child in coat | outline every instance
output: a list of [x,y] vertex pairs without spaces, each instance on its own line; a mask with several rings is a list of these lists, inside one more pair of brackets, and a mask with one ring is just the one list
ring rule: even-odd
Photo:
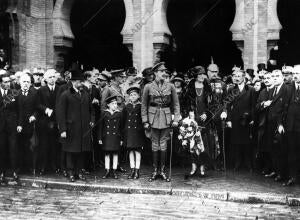
[[[102,114],[99,125],[99,144],[102,144],[105,155],[105,168],[106,172],[102,178],[104,179],[108,178],[111,174],[114,179],[118,179],[116,172],[117,167],[118,163],[118,154],[120,150],[122,143],[122,131],[123,127],[122,112],[118,111],[117,96],[109,96],[105,101],[108,107]],[[110,164],[111,156],[113,161],[112,169],[111,171]]]
[[141,152],[145,143],[145,134],[141,117],[141,104],[139,100],[140,96],[140,89],[137,87],[131,87],[126,91],[129,97],[129,101],[123,110],[124,125],[124,140],[126,148],[129,152],[129,156],[130,164],[131,171],[127,179],[138,179],[140,175],[139,173],[141,160]]

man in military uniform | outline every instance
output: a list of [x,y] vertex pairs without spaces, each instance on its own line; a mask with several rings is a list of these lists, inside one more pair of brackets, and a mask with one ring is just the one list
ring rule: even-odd
[[126,78],[126,74],[125,74],[124,70],[120,69],[122,70],[116,70],[111,72],[111,76],[112,76],[110,85],[104,88],[101,99],[101,109],[104,111],[106,108],[106,101],[105,103],[106,98],[110,97],[111,96],[117,96],[117,98],[118,108],[121,112],[125,105],[125,96],[123,93],[122,87],[119,85],[123,84]]
[[[170,126],[176,127],[180,118],[180,107],[177,93],[175,88],[173,84],[166,82],[164,77],[167,73],[167,69],[165,66],[164,61],[155,65],[152,69],[152,71],[155,75],[155,79],[153,82],[146,85],[143,92],[141,112],[142,119],[145,129],[150,129],[151,133],[152,148],[153,162],[154,171],[149,181],[155,180],[159,176],[158,169],[158,153],[160,150],[160,175],[164,181],[168,179],[165,172],[165,165],[167,146],[167,142],[170,136]],[[174,119],[172,122],[172,114],[174,114]]]

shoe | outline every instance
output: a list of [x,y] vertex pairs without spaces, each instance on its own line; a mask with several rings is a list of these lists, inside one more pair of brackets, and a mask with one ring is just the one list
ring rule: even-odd
[[81,174],[78,174],[78,178],[83,181],[87,180],[86,179],[86,178],[83,173],[79,173]]
[[6,181],[4,173],[1,173],[0,178],[0,184],[4,183],[5,185]]
[[276,173],[274,172],[269,173],[271,174],[266,174],[265,177],[270,178],[274,178],[276,175]]
[[63,175],[64,177],[68,177],[68,174],[66,170],[63,170]]
[[283,186],[291,186],[295,184],[295,179],[293,178],[291,178],[287,181],[289,182],[283,183]]
[[134,180],[139,179],[140,176],[139,169],[135,169],[135,171],[133,179],[136,179]]
[[151,182],[157,179],[158,175],[158,169],[156,168],[154,168],[154,170],[149,180]]
[[83,169],[82,168],[80,172],[85,175],[89,175],[91,173],[87,171],[88,170]]
[[118,166],[117,171],[122,173],[126,173],[126,169],[122,168],[124,167]]
[[19,180],[19,178],[16,172],[13,172],[13,181],[18,182]]
[[112,176],[114,179],[118,179],[118,177],[116,173],[116,170],[113,169]]
[[59,168],[55,170],[55,174],[58,175],[60,175],[61,170]]
[[131,169],[131,171],[129,175],[128,174],[128,179],[133,179],[135,174],[135,169],[133,169],[135,168]]
[[284,179],[280,176],[282,175],[277,175],[274,180],[275,182],[279,182],[283,180]]
[[106,171],[104,175],[103,177],[102,175],[102,179],[107,179],[108,178],[110,174],[110,170],[108,169],[106,169]]
[[44,169],[41,169],[39,173],[39,176],[43,176],[45,172]]
[[168,178],[165,172],[165,168],[163,167],[161,167],[161,170],[160,175],[163,181],[164,179],[166,181]]
[[69,178],[70,183],[71,182],[75,182],[75,176],[71,175]]

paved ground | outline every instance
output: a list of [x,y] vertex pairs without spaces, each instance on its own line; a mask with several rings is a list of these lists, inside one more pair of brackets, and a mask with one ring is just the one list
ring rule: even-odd
[[[282,187],[282,183],[276,183],[271,179],[265,178],[258,174],[246,172],[241,172],[235,173],[229,170],[226,174],[223,172],[208,172],[206,178],[196,177],[188,180],[184,180],[184,174],[189,170],[181,168],[177,168],[173,169],[172,182],[168,183],[161,180],[150,182],[148,180],[151,173],[151,167],[144,167],[141,171],[141,178],[138,180],[127,180],[127,174],[119,174],[120,179],[116,180],[108,179],[106,180],[100,179],[104,172],[103,170],[93,173],[88,178],[87,183],[93,185],[105,185],[114,187],[125,186],[129,188],[137,188],[166,189],[198,190],[207,191],[239,192],[258,193],[266,193],[280,195],[288,195],[300,198],[300,184],[292,187]],[[32,181],[37,180],[58,181],[62,183],[68,183],[67,179],[61,176],[51,175],[47,175],[40,177],[33,178],[32,176],[25,175],[21,175],[21,177],[31,179]],[[77,181],[82,183],[81,181]]]
[[245,204],[208,200],[203,200],[195,197],[159,195],[123,194],[117,194],[93,192],[59,190],[37,189],[33,189],[14,187],[0,187],[0,219],[10,219],[14,220],[21,219],[120,219],[240,219],[300,219],[300,209],[296,207],[292,207],[268,204]]

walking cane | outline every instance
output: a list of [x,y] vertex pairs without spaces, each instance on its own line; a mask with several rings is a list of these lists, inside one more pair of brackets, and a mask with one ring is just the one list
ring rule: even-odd
[[171,142],[171,147],[170,151],[169,166],[169,176],[166,181],[169,182],[171,181],[172,169],[172,160],[173,144],[173,129],[172,127],[170,132]]
[[223,152],[223,156],[224,170],[226,174],[226,162],[225,147],[225,120],[222,120],[222,138]]
[[92,158],[94,172],[96,170],[95,161],[95,152],[93,138],[93,126],[90,130],[90,135],[92,146]]

